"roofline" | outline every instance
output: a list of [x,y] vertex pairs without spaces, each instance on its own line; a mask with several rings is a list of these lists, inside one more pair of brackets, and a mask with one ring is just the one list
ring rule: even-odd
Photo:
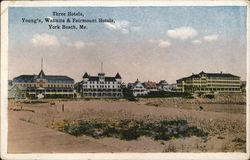
[[[208,73],[204,72],[204,74],[208,75],[208,76],[208,77],[212,77],[214,76],[209,76],[209,75],[213,74],[220,75],[220,74],[223,75],[227,74],[231,76],[229,77],[235,77],[240,78],[240,76],[237,76],[230,73]],[[176,80],[176,81],[183,80],[189,78],[191,78],[193,76],[199,76],[201,72],[197,74],[193,74],[187,77],[184,77]]]
[[[74,80],[74,79],[68,76],[64,75],[45,75],[45,77],[53,76],[62,77],[66,77],[72,80]],[[18,77],[25,76],[33,76],[34,77],[39,75],[21,75],[13,78],[13,79],[20,78]]]

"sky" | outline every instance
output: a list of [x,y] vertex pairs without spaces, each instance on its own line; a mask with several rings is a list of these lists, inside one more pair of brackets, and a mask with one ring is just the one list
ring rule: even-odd
[[[9,10],[9,44],[8,69],[9,79],[26,74],[38,74],[41,69],[41,57],[43,57],[43,69],[46,75],[66,75],[72,78],[77,82],[81,80],[84,73],[86,72],[95,77],[101,70],[101,62],[103,62],[103,70],[107,76],[115,76],[118,71],[121,76],[124,83],[133,82],[137,79],[141,81],[156,81],[165,80],[169,83],[176,83],[177,79],[201,72],[215,73],[220,72],[233,74],[241,77],[242,81],[246,79],[246,18],[247,8],[243,6],[197,7],[182,7],[164,6],[162,7],[11,7]],[[55,29],[49,29],[48,25],[79,25],[79,23],[55,23],[57,22],[46,23],[44,18],[57,19],[77,18],[86,19],[96,19],[100,18],[113,19],[116,23],[80,23],[87,26],[87,29],[73,29],[69,30]],[[54,16],[53,12],[67,13],[68,12],[81,12],[85,16]],[[29,23],[23,22],[22,18],[29,19],[41,19],[44,23]]]

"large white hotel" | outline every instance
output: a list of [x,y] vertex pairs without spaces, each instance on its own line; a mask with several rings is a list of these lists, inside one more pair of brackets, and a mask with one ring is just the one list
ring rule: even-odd
[[84,75],[83,74],[83,79],[81,83],[82,87],[82,91],[81,92],[83,97],[86,98],[117,98],[122,97],[121,78],[121,77],[118,72],[115,77],[107,77],[106,78],[105,73],[99,73],[98,76],[90,76],[86,71]]

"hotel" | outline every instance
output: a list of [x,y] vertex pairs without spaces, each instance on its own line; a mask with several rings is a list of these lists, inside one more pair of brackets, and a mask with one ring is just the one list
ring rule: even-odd
[[206,73],[202,71],[198,74],[192,74],[191,76],[182,78],[177,80],[177,90],[178,92],[197,93],[224,93],[241,93],[241,89],[240,86],[241,84],[240,77],[233,75],[229,73]]
[[39,96],[42,98],[73,98],[74,94],[74,80],[71,78],[67,76],[57,75],[47,75],[46,76],[41,66],[41,72],[37,75],[21,75],[13,79],[12,84],[9,88],[8,94],[9,98],[39,98]]
[[81,91],[82,97],[87,98],[119,98],[123,96],[122,94],[121,81],[121,77],[119,73],[118,73],[113,77],[109,77],[105,76],[105,73],[99,73],[98,76],[90,76],[86,71],[82,78],[84,79],[81,82],[82,89]]

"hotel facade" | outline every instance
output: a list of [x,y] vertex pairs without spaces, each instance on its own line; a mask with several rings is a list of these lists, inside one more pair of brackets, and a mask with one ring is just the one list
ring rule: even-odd
[[12,82],[12,86],[9,87],[9,98],[39,98],[40,95],[43,98],[72,98],[74,95],[74,80],[71,78],[67,76],[53,75],[45,75],[44,71],[41,69],[40,73],[37,75],[21,75],[19,76],[14,78]]
[[202,71],[198,74],[192,74],[191,76],[182,78],[177,80],[177,92],[198,93],[241,93],[241,89],[240,87],[241,83],[240,78],[241,77],[233,75],[229,73],[206,73]]
[[82,88],[80,92],[81,92],[82,97],[87,98],[119,98],[123,96],[122,91],[121,83],[121,79],[122,79],[119,73],[118,73],[113,77],[109,77],[105,76],[105,73],[99,73],[98,76],[90,76],[86,71],[82,78],[81,85]]
[[128,88],[131,90],[134,97],[140,97],[144,96],[148,94],[148,92],[144,85],[137,79],[134,83],[130,83],[128,84]]

